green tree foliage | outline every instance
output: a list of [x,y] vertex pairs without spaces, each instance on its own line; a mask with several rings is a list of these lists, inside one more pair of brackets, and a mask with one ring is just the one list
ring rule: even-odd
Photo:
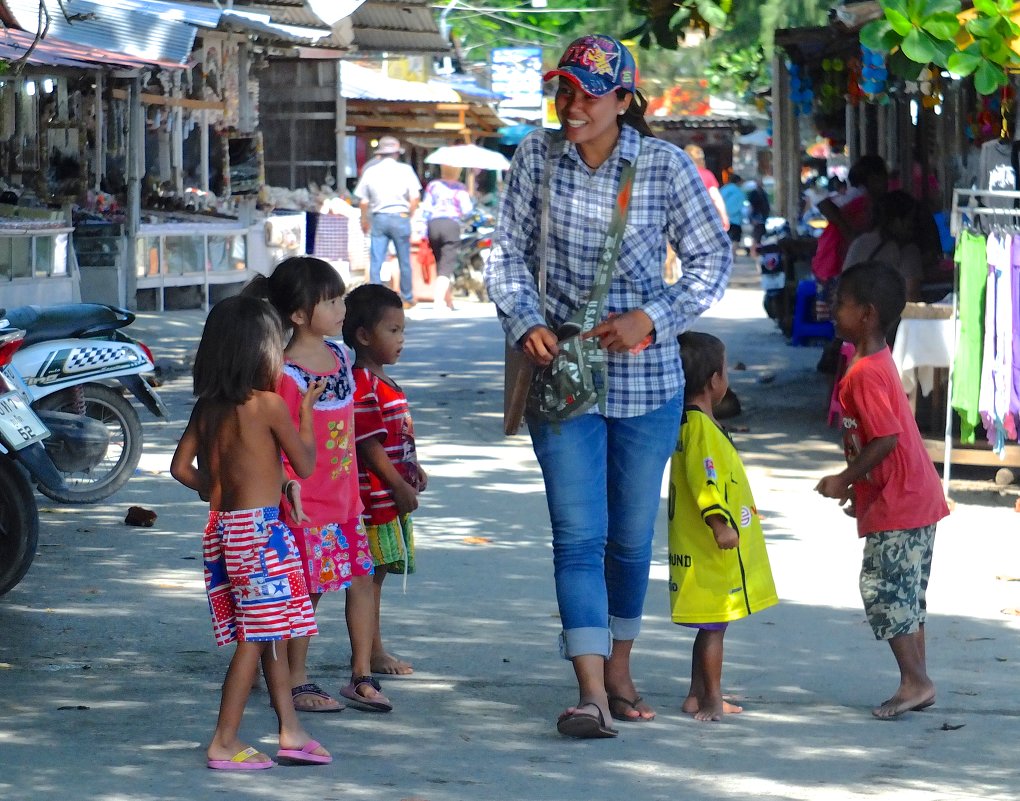
[[1020,26],[1012,20],[1014,0],[973,0],[974,14],[960,27],[961,0],[879,0],[885,16],[868,24],[861,30],[860,39],[865,46],[889,54],[889,68],[892,73],[911,80],[916,78],[922,67],[931,64],[959,75],[973,75],[976,90],[981,94],[991,94],[1008,83],[1007,69],[1020,64],[1020,57],[1010,47],[1020,34]]

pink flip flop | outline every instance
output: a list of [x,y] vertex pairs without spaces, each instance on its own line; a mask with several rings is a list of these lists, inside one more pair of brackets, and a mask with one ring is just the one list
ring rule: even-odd
[[288,749],[280,749],[276,755],[277,759],[284,760],[294,763],[303,764],[327,764],[333,761],[332,755],[318,755],[313,752],[320,747],[320,743],[314,740],[309,740],[302,749],[298,750]]
[[263,761],[246,761],[260,752],[255,747],[246,747],[229,760],[207,760],[207,767],[211,769],[233,771],[256,770],[262,770],[274,767],[276,763],[270,759]]

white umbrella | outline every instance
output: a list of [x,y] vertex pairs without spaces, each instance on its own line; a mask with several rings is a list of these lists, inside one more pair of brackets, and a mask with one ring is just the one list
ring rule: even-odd
[[505,170],[509,168],[510,164],[509,160],[499,152],[471,144],[441,147],[426,157],[425,162],[431,164],[445,165],[468,169]]

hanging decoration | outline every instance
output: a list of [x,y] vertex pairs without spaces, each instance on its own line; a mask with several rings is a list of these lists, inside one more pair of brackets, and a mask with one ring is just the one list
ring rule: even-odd
[[864,97],[864,93],[861,87],[862,75],[862,64],[859,58],[854,57],[847,60],[847,93],[846,97],[849,103],[854,106],[858,105]]
[[811,78],[806,72],[802,73],[800,66],[790,61],[788,68],[790,76],[791,100],[795,116],[811,116],[814,96]]
[[885,56],[882,52],[873,50],[863,45],[861,46],[862,74],[861,86],[865,99],[869,102],[883,104],[888,102],[887,89],[888,72],[886,67]]
[[932,109],[942,104],[944,98],[942,88],[941,70],[938,68],[925,67],[921,72],[918,79],[918,85],[923,107],[927,109]]
[[823,75],[823,83],[820,91],[821,97],[820,106],[823,112],[831,112],[840,109],[845,103],[846,66],[842,58],[827,58],[822,61]]

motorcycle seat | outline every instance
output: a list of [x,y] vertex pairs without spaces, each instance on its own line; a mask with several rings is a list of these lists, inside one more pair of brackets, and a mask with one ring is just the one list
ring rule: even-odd
[[12,308],[1,314],[15,327],[26,331],[24,346],[52,339],[97,337],[127,326],[135,319],[134,314],[124,309],[104,304],[79,303],[48,306],[31,305]]

